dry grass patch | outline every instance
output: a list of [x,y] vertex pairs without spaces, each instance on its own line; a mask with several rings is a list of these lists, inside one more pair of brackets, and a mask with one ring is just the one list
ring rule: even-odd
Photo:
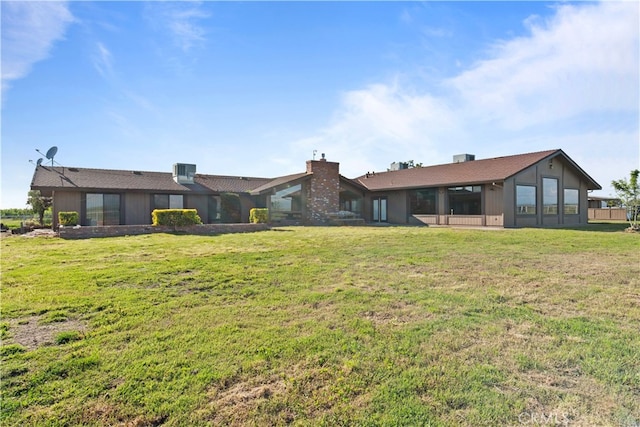
[[42,323],[42,316],[31,316],[26,318],[11,319],[9,323],[9,334],[6,344],[15,343],[24,346],[27,350],[32,350],[41,346],[55,344],[57,335],[69,332],[77,332],[83,335],[87,329],[86,322],[70,319],[63,319],[49,323]]

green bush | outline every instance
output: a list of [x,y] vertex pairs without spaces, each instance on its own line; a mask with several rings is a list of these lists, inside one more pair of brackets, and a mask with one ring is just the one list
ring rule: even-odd
[[78,212],[72,211],[70,212],[58,212],[58,220],[60,225],[67,226],[74,226],[78,225],[79,220],[79,216]]
[[198,224],[202,224],[201,218],[200,218],[195,209],[157,209],[152,212],[152,224],[155,226],[161,225],[172,226],[186,226]]
[[254,208],[250,210],[250,214],[249,221],[252,223],[267,223],[268,221],[268,209],[266,208]]
[[224,223],[241,223],[241,204],[240,199],[238,194],[232,193],[224,193],[220,195],[221,199],[221,221]]

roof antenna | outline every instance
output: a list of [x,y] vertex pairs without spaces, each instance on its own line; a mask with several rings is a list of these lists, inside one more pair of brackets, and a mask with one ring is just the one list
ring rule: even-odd
[[[51,166],[55,165],[54,164],[54,158],[57,153],[58,149],[57,146],[51,146],[53,147],[49,148],[46,154],[42,153],[39,149],[35,149],[38,153],[44,156],[48,159],[51,160]],[[39,159],[38,165],[40,165],[40,164],[43,159]]]
[[313,152],[313,159],[314,161],[317,153],[317,150],[314,149]]
[[29,160],[29,162],[36,165],[36,167],[40,166],[42,164],[43,160],[43,158],[39,158],[35,163],[33,160]]

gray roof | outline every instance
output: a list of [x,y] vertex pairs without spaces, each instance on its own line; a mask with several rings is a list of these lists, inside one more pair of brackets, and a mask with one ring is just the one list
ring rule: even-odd
[[[45,196],[53,191],[79,189],[86,191],[106,192],[129,191],[176,193],[200,193],[205,194],[229,192],[257,195],[265,194],[275,187],[310,177],[311,173],[300,173],[274,178],[262,178],[195,174],[194,184],[179,184],[174,181],[171,173],[122,170],[94,169],[69,167],[52,167],[41,165],[36,168],[31,185],[32,189],[41,190]],[[363,176],[351,180],[340,176],[343,180],[356,186],[372,191],[393,190],[430,187],[464,185],[504,180],[543,160],[561,157],[588,181],[588,189],[601,189],[600,185],[587,174],[561,150],[548,150],[538,152],[463,162],[377,173]]]
[[264,184],[259,187],[253,189],[251,192],[252,195],[256,195],[263,194],[269,191],[278,186],[286,184],[291,183],[298,180],[304,178],[309,177],[313,174],[304,172],[306,173],[301,173],[289,175],[277,178],[270,180]]
[[141,191],[206,193],[227,192],[247,193],[272,179],[266,178],[241,177],[195,174],[194,184],[178,184],[173,180],[172,173],[139,171],[98,169],[67,167],[52,167],[40,165],[36,169],[31,185],[32,189],[38,189],[46,193],[52,190],[71,189],[77,188],[86,191],[120,191],[124,190]]
[[354,179],[371,191],[393,190],[426,187],[465,185],[502,181],[543,160],[561,156],[587,179],[589,189],[601,189],[601,187],[561,150],[557,149],[531,153],[454,163],[384,172],[366,175]]

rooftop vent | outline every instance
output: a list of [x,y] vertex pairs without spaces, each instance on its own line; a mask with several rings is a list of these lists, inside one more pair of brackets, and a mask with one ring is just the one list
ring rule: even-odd
[[471,154],[459,154],[453,156],[453,163],[460,163],[464,162],[473,161],[475,160],[475,155]]
[[173,165],[173,178],[176,183],[181,184],[193,184],[196,171],[196,164],[186,164],[178,163]]

